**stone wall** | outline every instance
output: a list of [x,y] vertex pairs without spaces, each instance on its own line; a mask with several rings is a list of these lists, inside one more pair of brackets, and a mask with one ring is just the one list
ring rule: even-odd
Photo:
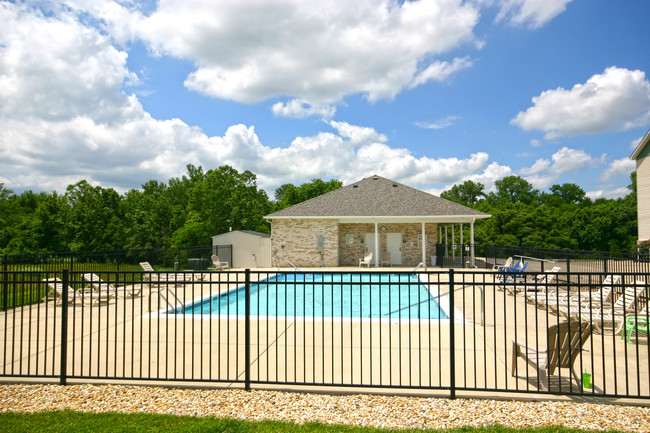
[[[280,258],[281,254],[298,267],[319,267],[322,263],[326,267],[335,267],[339,265],[338,237],[339,228],[337,220],[327,219],[277,219],[272,221],[272,265],[286,267],[288,263]],[[317,248],[317,235],[324,235],[324,254],[322,258]]]
[[[341,266],[358,266],[359,260],[366,254],[365,233],[374,233],[375,228],[373,223],[369,224],[340,224],[338,233],[339,245],[339,262]],[[380,252],[386,251],[386,233],[402,233],[402,265],[409,266],[415,266],[422,261],[422,250],[420,245],[418,245],[418,237],[421,233],[421,224],[416,223],[412,224],[379,224],[379,227],[385,226],[387,230],[379,232],[380,244]],[[426,251],[427,261],[427,265],[430,265],[431,256],[435,254],[437,238],[437,224],[428,223],[425,227],[428,241]],[[347,244],[347,235],[352,235],[352,244]],[[375,261],[373,257],[373,266]]]

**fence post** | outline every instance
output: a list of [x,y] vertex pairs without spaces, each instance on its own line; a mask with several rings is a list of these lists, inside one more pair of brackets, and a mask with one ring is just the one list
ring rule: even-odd
[[245,390],[251,390],[250,381],[250,269],[246,269],[245,272]]
[[67,385],[67,326],[68,304],[68,298],[67,294],[69,289],[69,271],[65,268],[62,272],[62,279],[63,291],[61,303],[62,303],[61,334],[61,346],[60,369],[60,385]]
[[607,274],[608,271],[607,266],[608,258],[608,254],[607,252],[603,252],[603,264],[604,274]]
[[6,253],[3,257],[3,293],[2,310],[5,311],[8,309],[8,290],[9,286],[8,277],[8,257]]
[[450,346],[450,398],[455,400],[455,344],[454,307],[454,272],[453,268],[449,268],[449,296],[450,308],[449,306],[450,314],[449,324],[450,332],[449,330]]

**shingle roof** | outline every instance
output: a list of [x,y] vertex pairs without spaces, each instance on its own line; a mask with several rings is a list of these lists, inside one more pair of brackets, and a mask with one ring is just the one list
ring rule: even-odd
[[372,176],[349,185],[276,212],[266,216],[266,219],[296,217],[400,217],[463,216],[481,218],[486,218],[490,215],[416,189],[379,176]]

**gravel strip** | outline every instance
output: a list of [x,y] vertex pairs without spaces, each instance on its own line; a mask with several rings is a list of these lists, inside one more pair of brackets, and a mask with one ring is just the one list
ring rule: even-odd
[[0,412],[35,412],[67,409],[86,412],[154,413],[179,415],[224,417],[245,420],[276,420],[302,423],[314,421],[329,423],[402,429],[407,428],[445,428],[499,424],[510,427],[536,427],[554,425],[591,430],[616,430],[632,432],[650,432],[650,407],[604,404],[557,402],[527,402],[517,401],[429,398],[369,395],[333,395],[269,391],[215,390],[113,385],[0,385]]

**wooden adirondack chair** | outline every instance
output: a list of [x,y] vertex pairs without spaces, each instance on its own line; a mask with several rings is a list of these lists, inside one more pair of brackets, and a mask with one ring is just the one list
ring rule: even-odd
[[549,376],[553,375],[556,369],[563,368],[569,368],[576,381],[581,385],[581,378],[572,367],[579,358],[583,346],[592,333],[592,327],[590,323],[576,320],[555,325],[549,327],[547,333],[547,348],[543,350],[528,346],[521,342],[513,340],[512,353],[512,375],[516,377],[517,359],[520,357],[537,370],[537,377],[541,385],[541,389],[549,389]]

